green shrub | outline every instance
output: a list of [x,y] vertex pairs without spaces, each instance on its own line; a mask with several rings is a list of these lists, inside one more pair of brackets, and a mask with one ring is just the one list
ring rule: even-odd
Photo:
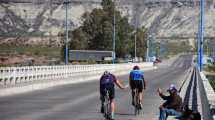
[[215,79],[211,80],[209,80],[210,83],[214,91],[215,91]]

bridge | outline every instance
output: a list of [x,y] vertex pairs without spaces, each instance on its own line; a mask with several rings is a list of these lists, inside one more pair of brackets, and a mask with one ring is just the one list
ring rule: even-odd
[[[105,70],[107,70],[116,75],[118,79],[120,79],[124,85],[128,87],[128,82],[129,72],[134,65],[139,65],[144,72],[147,85],[144,93],[143,112],[138,116],[134,116],[134,109],[131,104],[131,96],[129,88],[122,90],[116,88],[116,120],[140,120],[144,119],[149,120],[157,120],[159,115],[159,107],[163,102],[157,93],[157,89],[161,88],[167,95],[166,90],[170,84],[175,84],[183,101],[183,105],[188,105],[192,110],[200,112],[201,116],[203,120],[211,120],[215,119],[215,94],[204,73],[199,71],[194,62],[195,56],[191,54],[180,54],[166,60],[163,60],[162,63],[155,67],[150,62],[136,63],[112,64],[79,65],[38,66],[14,67],[0,67],[0,116],[1,120],[73,120],[99,120],[104,119],[102,114],[100,113],[99,86],[99,79]],[[185,6],[191,7],[199,5],[199,0],[180,0],[172,3],[170,0],[149,0],[140,2],[129,0],[117,0],[122,3],[116,5],[125,5],[125,9],[130,9],[128,5],[135,7],[137,3],[142,5],[143,7],[148,6],[149,8],[160,6],[165,7],[171,5],[178,7]],[[44,14],[46,10],[46,5],[57,4],[62,4],[66,1],[60,0],[1,0],[1,3],[8,3],[13,2],[17,3],[44,4]],[[98,5],[102,1],[94,0],[68,0],[72,4],[85,4]],[[153,21],[154,26],[150,28],[150,33],[157,29],[157,24],[161,22],[160,19],[166,17],[171,9],[167,9],[167,11],[157,17],[157,19]],[[156,37],[164,42],[164,39],[181,39],[185,40],[190,39],[194,40],[197,37]],[[207,5],[213,5],[211,0],[207,0]],[[208,37],[207,39],[214,39],[214,37]],[[59,17],[60,13],[56,13],[57,17]]]
[[98,90],[99,86],[98,81],[104,70],[108,70],[115,74],[122,81],[124,85],[128,86],[128,74],[134,65],[139,65],[145,72],[145,78],[147,82],[147,87],[144,92],[143,113],[138,116],[134,116],[134,111],[131,102],[131,97],[129,88],[124,90],[116,89],[116,120],[158,120],[159,111],[158,107],[163,101],[161,100],[156,92],[157,88],[161,88],[165,92],[170,84],[175,84],[179,91],[183,99],[183,103],[187,105],[192,109],[200,112],[203,120],[212,120],[212,111],[214,110],[215,100],[215,95],[213,90],[210,86],[204,74],[196,69],[193,62],[194,56],[190,54],[183,54],[172,57],[171,59],[165,60],[155,68],[152,63],[137,63],[115,64],[85,65],[49,66],[38,66],[16,67],[6,67],[0,68],[0,113],[1,120],[54,120],[52,119],[61,120],[100,120],[104,118],[100,112],[99,114],[100,108],[99,94]]

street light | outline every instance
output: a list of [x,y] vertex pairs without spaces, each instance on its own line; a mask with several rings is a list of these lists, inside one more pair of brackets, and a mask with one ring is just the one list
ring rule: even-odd
[[138,8],[139,6],[137,4],[135,12],[135,39],[134,43],[135,41],[134,45],[135,49],[134,47],[135,51],[134,49],[135,54],[135,58],[134,59],[136,63],[137,59],[137,27],[138,21],[137,20]]
[[147,41],[147,52],[146,61],[149,62],[149,54],[150,44],[150,40],[152,36],[150,35],[149,34]]
[[198,53],[199,51],[199,56],[198,59],[199,57],[198,63],[200,72],[201,70],[202,72],[203,62],[202,64],[203,60],[202,61],[203,57],[203,49],[204,35],[204,0],[201,0],[200,5],[200,16],[199,31],[199,39],[197,40],[199,40],[198,44],[199,42],[198,48],[199,46],[198,51],[199,49]]
[[115,0],[114,1],[114,12],[113,25],[113,65],[115,63],[116,55],[115,49],[115,45],[116,37],[115,38],[116,34],[116,28],[115,24],[116,26],[116,21],[115,8]]
[[70,1],[66,0],[65,5],[66,3],[66,34],[65,47],[65,63],[67,66],[68,62],[68,6],[69,2]]

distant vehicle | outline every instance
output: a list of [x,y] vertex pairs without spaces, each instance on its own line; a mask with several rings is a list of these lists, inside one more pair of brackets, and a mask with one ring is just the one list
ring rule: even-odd
[[113,53],[113,51],[104,51],[88,50],[70,50],[69,53],[69,61],[82,61],[93,60],[99,62],[104,61],[108,61],[112,60],[113,56],[114,51]]
[[156,58],[155,62],[157,63],[161,63],[162,62],[161,59],[157,58]]
[[203,65],[213,64],[214,63],[214,59],[210,57],[204,56],[203,59]]

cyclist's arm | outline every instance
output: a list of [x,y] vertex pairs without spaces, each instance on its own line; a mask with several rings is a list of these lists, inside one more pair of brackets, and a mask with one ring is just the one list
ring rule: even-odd
[[146,89],[146,82],[144,76],[142,75],[143,88]]
[[124,89],[125,88],[119,80],[116,80],[115,82],[117,86],[121,89]]
[[146,82],[144,78],[143,80],[143,86],[145,90],[146,88]]

